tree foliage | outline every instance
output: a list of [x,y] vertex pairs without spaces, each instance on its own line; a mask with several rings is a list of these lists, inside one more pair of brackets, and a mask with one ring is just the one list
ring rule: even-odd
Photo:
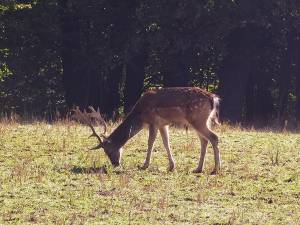
[[282,124],[286,121],[300,121],[300,69],[299,65],[300,41],[299,31],[300,15],[300,3],[296,0],[207,0],[203,1],[191,0],[136,0],[128,1],[106,0],[88,0],[82,1],[68,0],[3,1],[0,5],[0,103],[2,112],[35,113],[39,115],[50,114],[57,110],[62,111],[74,105],[84,108],[90,105],[101,108],[102,112],[110,119],[122,112],[128,112],[145,89],[156,86],[181,86],[194,85],[218,92],[222,99],[222,118],[234,122],[244,122],[249,125],[264,126],[275,121]]

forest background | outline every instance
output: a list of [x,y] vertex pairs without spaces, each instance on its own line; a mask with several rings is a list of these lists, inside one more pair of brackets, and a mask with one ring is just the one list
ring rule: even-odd
[[300,122],[300,1],[294,0],[132,0],[1,0],[0,5],[0,112],[2,116],[14,114],[54,120],[58,115],[65,115],[74,104],[84,108],[90,105],[100,109],[107,119],[115,119],[127,113],[146,89],[159,86],[198,86],[221,95],[222,100],[221,111],[222,120],[259,128],[269,126],[289,127],[294,130]]

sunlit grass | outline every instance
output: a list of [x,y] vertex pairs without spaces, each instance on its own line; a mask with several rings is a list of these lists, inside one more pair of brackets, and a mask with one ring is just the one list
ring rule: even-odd
[[[87,138],[91,131],[86,127],[70,123],[61,122],[56,124],[37,123],[22,125],[15,123],[0,123],[0,224],[31,224],[35,223],[56,224],[216,224],[300,224],[300,186],[299,182],[300,168],[300,134],[249,131],[225,126],[218,127],[217,132],[220,137],[220,146],[222,158],[222,172],[216,176],[208,175],[214,166],[211,145],[208,149],[204,174],[196,175],[191,172],[197,165],[200,143],[194,131],[188,131],[171,129],[170,135],[176,166],[175,172],[171,173],[167,172],[168,160],[160,138],[156,140],[152,163],[147,171],[139,171],[137,166],[142,164],[146,154],[148,132],[144,130],[126,144],[121,168],[114,169],[110,166],[107,158],[102,151],[89,151],[88,149],[96,144],[96,140]],[[97,173],[97,168],[106,164],[108,167],[108,174]]]

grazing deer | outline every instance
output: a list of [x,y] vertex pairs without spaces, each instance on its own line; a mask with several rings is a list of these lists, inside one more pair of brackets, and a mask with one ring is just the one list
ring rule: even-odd
[[204,160],[208,141],[212,144],[215,164],[212,174],[216,174],[220,168],[220,153],[218,147],[218,136],[210,130],[212,121],[219,124],[218,118],[219,110],[219,97],[216,95],[195,87],[175,87],[173,88],[159,88],[145,92],[143,96],[138,101],[122,123],[106,138],[102,133],[101,137],[97,135],[92,125],[90,118],[96,118],[106,127],[104,121],[101,117],[99,111],[97,112],[91,107],[92,113],[81,112],[77,107],[74,111],[73,117],[88,125],[93,131],[92,136],[96,137],[99,141],[99,145],[92,149],[103,148],[105,152],[114,166],[119,166],[122,153],[122,146],[142,129],[144,125],[148,125],[149,129],[148,149],[145,161],[141,169],[147,169],[150,163],[153,145],[159,129],[167,153],[169,162],[169,171],[173,171],[175,167],[175,163],[170,149],[169,138],[168,125],[172,124],[183,125],[191,125],[197,132],[201,142],[201,151],[198,166],[193,172],[198,173],[203,172]]

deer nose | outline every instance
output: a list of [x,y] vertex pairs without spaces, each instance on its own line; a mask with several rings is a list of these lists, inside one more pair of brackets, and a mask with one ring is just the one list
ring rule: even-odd
[[114,167],[118,167],[120,164],[120,162],[118,161],[113,161],[112,163]]
[[118,162],[113,165],[116,167],[117,167],[121,164]]

